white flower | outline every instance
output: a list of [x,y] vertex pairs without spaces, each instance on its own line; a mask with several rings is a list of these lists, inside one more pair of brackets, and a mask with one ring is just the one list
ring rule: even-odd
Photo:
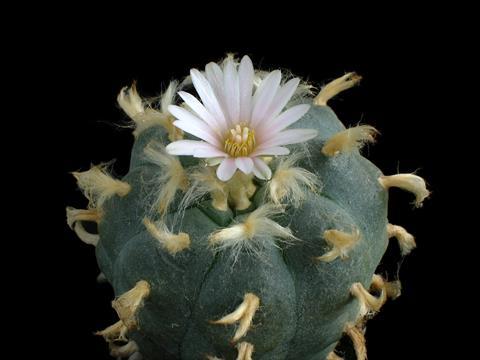
[[170,143],[166,148],[168,153],[174,155],[189,155],[199,158],[214,158],[216,163],[220,162],[217,171],[218,178],[223,181],[229,180],[234,174],[237,168],[246,174],[252,173],[260,179],[271,179],[271,170],[261,157],[265,156],[288,155],[290,150],[282,146],[308,141],[317,135],[317,131],[310,129],[285,129],[298,120],[308,111],[310,106],[306,104],[293,106],[282,112],[299,85],[299,78],[294,78],[281,85],[281,72],[276,70],[266,75],[252,94],[254,87],[254,69],[249,56],[244,56],[238,67],[232,58],[227,59],[222,68],[213,62],[206,65],[204,74],[194,68],[190,71],[192,82],[202,102],[190,94],[182,91],[178,93],[188,107],[188,110],[180,106],[170,105],[168,110],[177,120],[172,124],[204,141],[188,140],[181,140]]

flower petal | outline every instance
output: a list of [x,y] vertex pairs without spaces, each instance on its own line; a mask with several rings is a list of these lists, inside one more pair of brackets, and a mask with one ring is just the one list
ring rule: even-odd
[[224,157],[228,157],[228,154],[227,154],[214,146],[209,144],[207,144],[207,146],[198,147],[198,148],[194,150],[193,156],[199,158],[209,158]]
[[224,113],[216,96],[212,87],[208,81],[203,74],[196,69],[192,69],[190,72],[193,84],[205,107],[215,118],[219,124],[221,124],[226,127],[227,124]]
[[288,109],[281,114],[276,118],[272,120],[263,128],[259,129],[258,134],[258,141],[263,142],[273,137],[277,133],[283,130],[297,121],[303,117],[310,109],[310,105],[306,104],[301,104],[292,107]]
[[239,83],[238,74],[233,59],[228,59],[224,67],[224,93],[225,103],[229,117],[230,123],[234,124],[239,122],[240,107],[239,96]]
[[235,158],[235,163],[239,170],[240,169],[243,173],[247,174],[251,173],[253,168],[254,164],[251,158],[247,157],[237,157],[239,158]]
[[210,128],[206,129],[201,129],[198,125],[191,122],[182,121],[182,120],[173,121],[173,125],[180,129],[197,137],[208,142],[209,143],[218,147],[220,147],[220,143],[213,132]]
[[205,66],[205,76],[210,84],[213,91],[225,116],[226,113],[226,108],[224,96],[224,85],[223,80],[224,78],[223,71],[219,65],[215,62],[211,62]]
[[311,129],[289,129],[282,132],[277,133],[270,139],[266,141],[261,143],[258,147],[259,150],[271,147],[278,146],[293,144],[307,141],[317,136],[318,134],[317,130]]
[[272,172],[270,168],[262,159],[258,158],[253,158],[254,165],[253,170],[254,175],[259,178],[263,180],[268,180],[272,177]]
[[207,79],[218,98],[219,94],[223,94],[224,87],[223,89],[223,79],[224,77],[223,72],[221,68],[218,64],[214,62],[211,62],[205,66],[205,75]]
[[251,60],[248,56],[244,56],[240,63],[238,72],[239,76],[240,100],[240,113],[239,117],[242,121],[249,122],[251,117],[252,95],[254,72],[253,64]]
[[278,116],[280,113],[290,100],[298,86],[300,82],[300,78],[293,78],[283,85],[278,91],[274,99],[273,100],[268,112],[269,114],[269,120],[271,120]]
[[179,120],[172,122],[175,126],[187,132],[220,148],[221,144],[218,135],[215,131],[193,114],[187,110],[178,106],[174,105],[170,105],[168,108],[169,112]]
[[217,177],[222,181],[227,181],[232,177],[235,172],[237,168],[234,158],[225,158],[220,164],[217,169]]
[[257,89],[254,96],[253,101],[253,108],[251,120],[250,124],[254,129],[262,122],[268,114],[267,113],[272,101],[276,94],[281,80],[281,73],[278,69],[268,74]]
[[200,101],[192,95],[188,93],[183,91],[179,91],[178,94],[184,101],[195,113],[199,117],[207,123],[212,130],[220,131],[219,127],[222,124],[218,124],[216,120],[208,111]]
[[251,157],[262,156],[275,155],[287,155],[291,152],[288,148],[282,147],[269,147],[271,148],[257,149],[250,154]]
[[204,141],[188,140],[179,140],[171,143],[166,146],[166,152],[171,155],[194,155],[195,151],[199,149],[208,146],[212,146]]

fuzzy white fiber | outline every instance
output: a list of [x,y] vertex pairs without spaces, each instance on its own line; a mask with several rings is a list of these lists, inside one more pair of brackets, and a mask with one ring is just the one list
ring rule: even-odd
[[414,194],[415,198],[414,205],[417,207],[421,207],[424,201],[430,194],[426,186],[425,180],[419,176],[414,174],[408,173],[406,174],[399,174],[388,176],[381,176],[379,179],[380,184],[385,188],[388,189],[392,187],[396,187],[410,192]]
[[109,173],[108,169],[110,164],[105,163],[90,167],[89,171],[79,172],[73,172],[72,175],[76,178],[78,186],[83,192],[85,196],[89,201],[89,207],[91,208],[100,209],[105,201],[115,195],[123,197],[129,193],[131,189],[130,185],[127,183],[113,178]]
[[165,152],[165,148],[159,143],[150,143],[144,150],[145,155],[148,160],[159,167],[158,175],[155,179],[155,185],[158,190],[155,197],[154,208],[163,217],[167,212],[171,203],[172,203],[178,190],[186,191],[188,186],[188,177],[178,158]]
[[334,135],[326,142],[321,151],[324,155],[333,156],[343,153],[347,153],[361,148],[366,142],[375,142],[375,136],[379,133],[374,127],[367,125],[359,125],[342,131]]
[[316,175],[301,167],[293,166],[305,155],[302,153],[296,153],[287,157],[283,157],[279,161],[273,176],[268,185],[268,194],[273,203],[277,204],[286,203],[290,203],[296,208],[300,206],[301,202],[307,198],[309,192],[317,192],[320,186],[319,178]]
[[269,218],[284,213],[284,208],[271,203],[268,203],[261,206],[251,213],[243,223],[238,223],[226,228],[217,231],[211,234],[209,238],[210,244],[217,250],[230,249],[235,263],[239,254],[244,251],[256,255],[260,260],[264,260],[262,254],[264,249],[268,247],[274,246],[278,247],[277,241],[289,243],[294,240],[298,240],[293,234],[289,228],[286,228]]

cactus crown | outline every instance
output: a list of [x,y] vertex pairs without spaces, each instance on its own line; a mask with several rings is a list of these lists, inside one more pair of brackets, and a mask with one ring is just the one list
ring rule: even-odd
[[[358,359],[366,359],[364,332],[367,319],[380,310],[387,299],[399,296],[399,282],[386,282],[375,270],[391,237],[397,238],[405,255],[415,247],[414,237],[400,226],[389,224],[387,218],[388,187],[399,187],[415,193],[417,207],[428,195],[424,180],[413,174],[384,175],[358,152],[362,145],[373,141],[378,132],[371,126],[361,125],[346,129],[327,104],[330,98],[360,82],[359,76],[351,72],[323,87],[316,97],[311,96],[311,87],[296,78],[285,80],[279,70],[268,73],[255,71],[248,56],[238,60],[229,55],[222,63],[209,63],[203,72],[193,69],[189,77],[199,98],[188,92],[188,82],[172,82],[156,106],[143,101],[134,86],[120,90],[118,103],[135,125],[135,140],[129,173],[121,180],[113,179],[103,165],[73,175],[90,202],[87,210],[67,208],[67,222],[82,240],[95,246],[99,267],[117,295],[113,305],[121,320],[99,333],[109,344],[112,357],[133,357],[141,355],[147,359],[336,359],[335,348],[343,333],[351,337]],[[97,222],[99,234],[87,233],[82,222]]]

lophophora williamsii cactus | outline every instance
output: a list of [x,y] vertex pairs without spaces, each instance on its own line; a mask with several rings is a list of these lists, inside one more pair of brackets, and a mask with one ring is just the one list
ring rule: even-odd
[[[360,125],[346,129],[327,104],[328,99],[360,82],[360,76],[349,73],[329,83],[314,97],[311,87],[296,78],[284,79],[280,71],[267,72],[255,71],[247,55],[239,61],[229,56],[219,64],[209,63],[203,72],[194,69],[180,85],[173,81],[157,103],[142,100],[134,86],[120,90],[118,104],[133,121],[135,139],[129,172],[120,181],[108,174],[108,164],[93,166],[89,171],[73,173],[89,202],[87,210],[67,208],[67,222],[84,242],[94,245],[102,276],[113,286],[116,297],[112,304],[120,320],[98,333],[108,342],[112,356],[119,358],[149,359],[341,359],[334,350],[344,333],[350,337],[358,359],[366,359],[365,334],[366,321],[379,310],[388,298],[394,298],[400,294],[399,281],[389,282],[374,272],[392,237],[397,239],[404,255],[415,247],[414,237],[403,228],[387,221],[388,188],[398,187],[414,193],[416,207],[429,195],[423,179],[413,174],[385,175],[358,152],[364,143],[373,141],[378,132],[372,126]],[[98,223],[98,234],[86,231],[85,222]]]

